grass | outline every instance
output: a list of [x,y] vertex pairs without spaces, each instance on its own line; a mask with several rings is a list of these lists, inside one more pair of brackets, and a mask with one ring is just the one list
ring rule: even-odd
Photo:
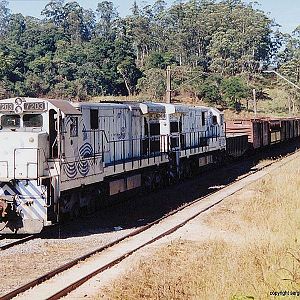
[[[273,118],[280,117],[286,117],[290,116],[288,106],[288,98],[289,96],[287,92],[282,89],[274,87],[275,88],[268,88],[264,89],[264,93],[267,94],[269,99],[265,100],[259,100],[257,103],[257,117],[275,117]],[[253,109],[253,102],[251,99],[249,102],[249,110],[245,109],[238,113],[233,110],[228,109],[224,111],[226,119],[237,119],[254,118],[255,116]],[[299,113],[297,104],[296,103],[294,110],[291,114],[298,115]],[[242,101],[243,106],[246,107],[246,101]]]
[[[271,116],[272,117],[285,117],[289,116],[288,107],[288,96],[287,92],[279,88],[275,87],[265,89],[264,92],[268,95],[269,99],[267,100],[259,100],[257,104],[257,117]],[[89,100],[92,102],[111,102],[118,101],[122,102],[131,101],[154,101],[141,94],[136,96],[102,96],[94,97]],[[244,109],[240,112],[237,113],[234,109],[225,109],[224,111],[226,119],[244,119],[251,118],[255,117],[253,110],[253,105],[252,100],[249,100],[249,110]],[[189,95],[178,95],[172,101],[177,104],[182,103],[190,105],[215,106],[214,105],[200,101],[192,99]],[[294,114],[298,115],[298,108],[296,105]],[[246,107],[246,101],[242,101],[243,106]],[[165,102],[162,99],[161,102]]]
[[[270,114],[278,116],[287,116],[289,112],[288,111],[288,100],[290,96],[289,95],[284,89],[277,88],[273,88],[271,89],[265,89],[265,93],[267,93],[270,99],[269,100],[261,101],[259,103],[259,108],[258,106],[259,111],[262,111],[268,114]],[[295,110],[295,114],[299,113],[298,112],[298,108],[296,105]]]
[[99,292],[98,299],[226,299],[234,300],[255,299],[295,299],[295,296],[275,297],[270,295],[270,292],[288,291],[300,293],[300,157],[279,170],[227,199],[222,205],[217,207],[202,217],[198,224],[200,233],[203,224],[208,232],[206,236],[187,240],[179,239],[161,248],[146,261],[141,261],[135,269]]

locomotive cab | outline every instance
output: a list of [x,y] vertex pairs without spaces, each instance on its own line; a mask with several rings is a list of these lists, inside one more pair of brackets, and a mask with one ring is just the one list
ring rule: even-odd
[[40,102],[23,102],[22,98],[17,98],[13,103],[10,98],[3,103],[0,103],[0,122],[1,126],[0,135],[1,142],[0,153],[1,160],[0,165],[0,182],[21,179],[36,179],[40,176],[43,176],[43,162],[48,156],[48,150],[46,146],[48,142],[48,135],[45,129],[46,123],[45,104]]
[[1,233],[38,233],[47,224],[57,219],[56,216],[47,207],[53,207],[53,203],[58,199],[59,195],[57,192],[61,150],[62,146],[60,134],[62,130],[63,119],[68,114],[81,114],[71,104],[65,101],[29,98],[13,98],[0,101],[0,139],[1,143],[0,152],[0,228],[3,228]]
[[[48,156],[48,140],[46,110],[46,102],[17,98],[15,99],[7,99],[0,102],[0,142],[1,140],[0,155],[1,159],[0,164],[0,226],[5,225],[2,231],[10,233],[17,232],[23,233],[32,232],[39,232],[46,220],[46,206],[45,208],[46,191],[43,192],[39,179],[44,176],[45,168],[45,160]],[[30,212],[32,206],[34,213]],[[41,200],[42,205],[37,201]]]
[[184,137],[182,133],[185,131],[185,127],[183,119],[186,114],[187,114],[189,110],[187,106],[181,105],[177,105],[161,103],[165,107],[166,111],[165,118],[160,120],[160,127],[161,133],[164,137],[164,139],[168,139],[168,142],[163,143],[164,147],[168,146],[169,147],[168,151],[175,152],[185,147],[185,141]]

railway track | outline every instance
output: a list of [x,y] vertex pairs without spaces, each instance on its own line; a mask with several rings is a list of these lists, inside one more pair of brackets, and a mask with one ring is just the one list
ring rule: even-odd
[[8,236],[3,236],[5,235],[1,236],[0,237],[0,250],[5,250],[24,243],[37,237],[36,235],[30,235],[23,237],[19,237],[12,239],[6,237]]
[[[59,299],[77,288],[96,275],[116,265],[130,255],[148,245],[172,233],[193,219],[221,202],[226,198],[240,190],[249,184],[263,177],[269,172],[264,169],[273,170],[291,161],[295,155],[299,156],[300,151],[295,154],[290,154],[285,157],[266,164],[260,168],[254,169],[234,182],[227,185],[219,191],[211,193],[203,197],[197,199],[171,212],[165,216],[134,231],[127,235],[74,260],[24,285],[0,298],[2,300],[10,299],[30,289],[29,294],[25,293],[23,297],[34,299],[33,293],[41,299]],[[77,268],[75,272],[72,267]]]

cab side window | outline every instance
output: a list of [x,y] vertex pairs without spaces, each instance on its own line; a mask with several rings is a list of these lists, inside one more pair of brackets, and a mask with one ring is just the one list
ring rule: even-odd
[[90,128],[95,130],[98,129],[99,129],[98,113],[98,109],[91,109],[90,112]]
[[217,117],[218,116],[212,116],[212,123],[213,125],[217,125],[218,124]]
[[78,135],[78,117],[72,117],[74,116],[70,117],[70,137],[77,137]]
[[202,112],[201,115],[202,122],[202,126],[205,126],[206,124],[206,116],[205,112]]

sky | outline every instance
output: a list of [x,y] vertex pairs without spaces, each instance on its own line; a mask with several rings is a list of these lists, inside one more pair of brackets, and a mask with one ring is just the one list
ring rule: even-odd
[[[275,19],[276,23],[282,26],[281,31],[285,33],[291,33],[300,23],[300,7],[299,0],[256,0],[257,4],[256,7],[264,11],[268,14],[270,18]],[[21,13],[24,15],[28,15],[38,17],[40,17],[40,13],[41,11],[49,1],[47,0],[8,0],[9,4],[9,7],[13,13]],[[119,13],[123,17],[130,14],[130,9],[134,0],[125,1],[119,0],[109,0],[113,2]],[[90,8],[94,10],[96,9],[97,3],[103,0],[77,0],[78,3],[85,8]],[[147,1],[137,1],[138,5],[143,6],[147,4],[153,4],[156,0],[149,0]],[[165,0],[169,5],[175,2],[173,0]],[[250,2],[250,0],[246,0],[245,2]]]

